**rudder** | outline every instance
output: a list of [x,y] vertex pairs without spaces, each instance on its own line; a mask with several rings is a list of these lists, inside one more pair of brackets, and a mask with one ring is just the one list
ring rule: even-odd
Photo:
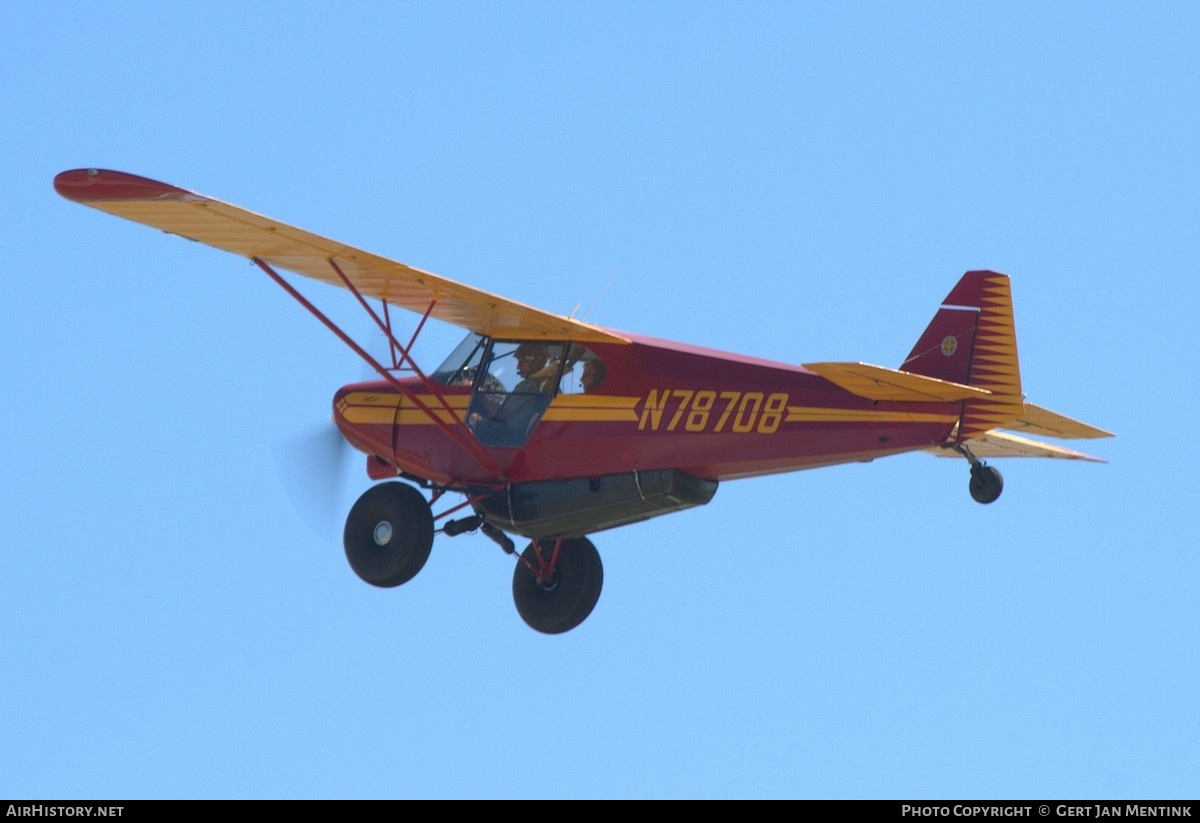
[[965,274],[943,301],[942,305],[900,368],[907,371],[989,390],[992,394],[984,398],[964,401],[958,436],[960,441],[1012,422],[1022,415],[1024,406],[1019,369],[1010,282],[1007,275],[989,271],[970,271]]

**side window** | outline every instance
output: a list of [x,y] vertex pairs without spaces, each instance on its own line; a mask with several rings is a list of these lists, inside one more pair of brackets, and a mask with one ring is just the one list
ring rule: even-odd
[[560,383],[560,392],[576,394],[597,392],[607,376],[604,362],[589,349],[577,344],[571,344]]

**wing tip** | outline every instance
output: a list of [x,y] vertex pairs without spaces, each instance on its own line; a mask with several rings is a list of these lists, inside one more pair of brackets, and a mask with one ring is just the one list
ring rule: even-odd
[[62,172],[55,177],[53,183],[58,194],[71,201],[82,203],[106,201],[149,200],[192,195],[185,190],[147,178],[122,172],[92,168],[82,168]]

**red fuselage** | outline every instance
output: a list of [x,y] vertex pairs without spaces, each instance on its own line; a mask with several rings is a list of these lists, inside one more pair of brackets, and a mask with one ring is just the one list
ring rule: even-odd
[[[463,442],[472,387],[436,385],[440,399],[417,377],[399,381],[416,399],[416,403],[388,381],[345,385],[334,398],[335,421],[347,439],[359,449],[402,472],[451,488],[599,476],[658,469],[679,469],[700,478],[726,480],[858,461],[940,445],[948,441],[961,411],[961,402],[877,402],[852,394],[808,369],[626,334],[631,344],[590,346],[606,365],[606,378],[594,392],[555,395],[522,446],[484,446],[473,449]],[[440,415],[443,425],[434,424],[429,409]]]

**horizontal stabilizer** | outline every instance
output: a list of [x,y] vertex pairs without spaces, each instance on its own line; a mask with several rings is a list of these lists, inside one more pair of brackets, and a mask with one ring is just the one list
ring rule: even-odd
[[[1080,460],[1103,463],[1107,461],[1073,450],[1008,433],[993,430],[970,439],[965,444],[974,456],[980,458],[1032,457],[1043,458]],[[932,447],[924,450],[939,457],[952,457],[961,459],[961,455],[950,447]]]
[[1084,439],[1112,437],[1113,433],[1092,426],[1030,403],[1025,402],[1022,417],[1004,427],[1014,431],[1066,439]]
[[899,370],[857,362],[825,362],[803,364],[806,368],[853,394],[874,401],[916,402],[949,402],[990,395],[989,390]]

